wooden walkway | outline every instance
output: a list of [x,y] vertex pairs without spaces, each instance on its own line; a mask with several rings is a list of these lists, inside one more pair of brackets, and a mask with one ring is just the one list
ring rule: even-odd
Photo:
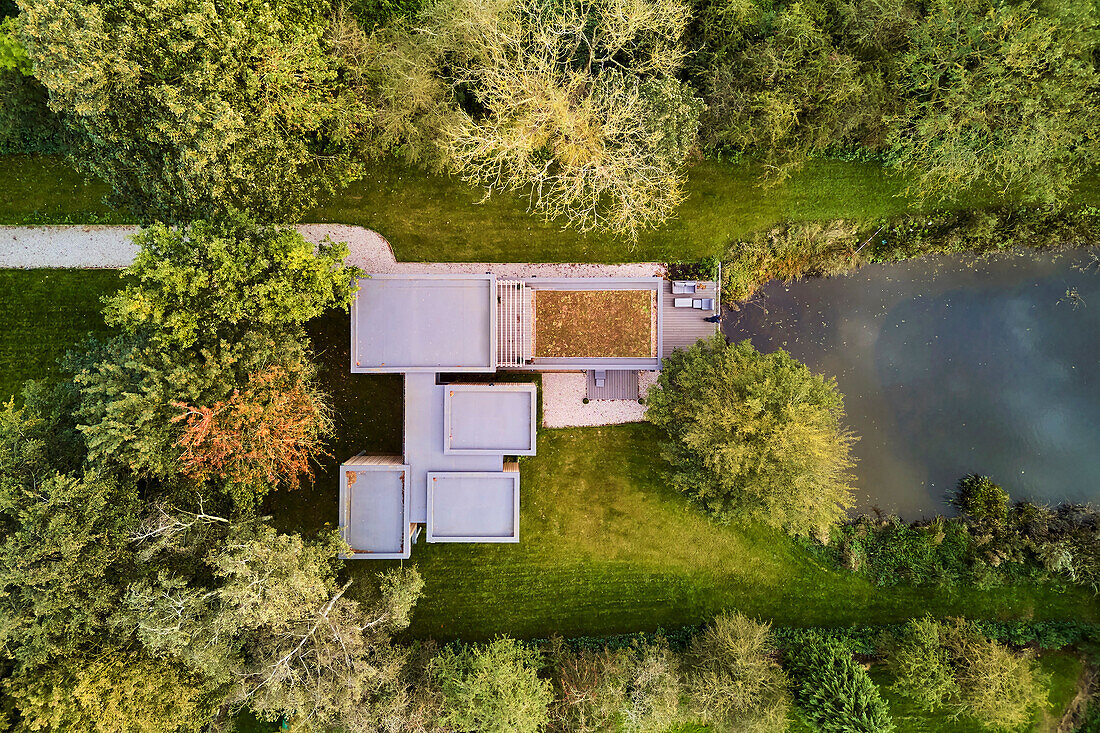
[[[672,281],[665,280],[662,284],[661,302],[662,312],[662,358],[669,356],[675,349],[688,347],[700,339],[709,338],[718,331],[719,323],[709,323],[704,319],[716,315],[720,309],[715,282],[699,282],[696,294],[690,295],[672,295]],[[710,310],[674,307],[675,298],[714,299],[714,308]]]
[[586,370],[586,397],[590,400],[637,400],[639,396],[639,379],[637,370],[606,370],[605,386],[597,387],[595,383],[595,370]]

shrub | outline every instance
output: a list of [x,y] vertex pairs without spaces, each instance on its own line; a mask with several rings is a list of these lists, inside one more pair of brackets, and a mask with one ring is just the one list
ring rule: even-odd
[[1035,708],[1045,704],[1048,681],[1041,675],[1030,652],[1018,653],[1001,644],[972,633],[959,635],[953,646],[952,652],[956,658],[960,710],[985,723],[988,727],[1009,730],[1016,729],[1030,721]]
[[623,729],[625,733],[662,733],[677,723],[683,722],[680,718],[681,681],[676,657],[661,637],[650,643],[638,643],[631,650],[628,658],[629,676],[627,691],[627,705],[623,715]]
[[446,648],[433,663],[433,676],[441,688],[443,699],[440,723],[450,729],[488,733],[536,733],[548,724],[548,706],[552,699],[551,683],[536,675],[541,663],[538,651],[526,644],[502,636],[488,644]]
[[1007,519],[1009,499],[1008,493],[988,477],[975,474],[970,474],[960,479],[952,502],[962,514],[976,520],[1003,524]]
[[548,646],[548,659],[554,691],[554,701],[550,709],[550,729],[564,733],[592,733],[614,729],[620,726],[627,700],[629,653],[624,649],[581,649],[575,651],[566,646],[561,637],[554,637]]
[[887,706],[867,672],[853,657],[848,647],[837,641],[810,637],[788,657],[794,684],[795,698],[802,713],[811,724],[824,733],[886,733],[894,728]]
[[758,623],[738,613],[729,614],[723,613],[693,640],[687,656],[686,687],[693,711],[711,730],[752,733],[780,733],[786,729],[789,703],[786,676],[776,660],[769,636],[770,628],[767,623]]
[[842,427],[843,403],[834,381],[814,374],[782,350],[767,355],[757,352],[749,342],[727,345],[720,335],[669,356],[655,386],[647,393],[647,418],[668,432],[669,439],[661,447],[671,466],[671,484],[694,498],[720,522],[759,521],[801,536],[820,531],[838,521],[852,502],[850,448],[855,438]]
[[983,635],[976,625],[961,619],[942,621],[927,618],[911,621],[887,647],[887,662],[897,678],[895,688],[926,710],[933,711],[945,706],[956,715],[966,714],[982,722],[987,728],[1016,729],[1030,721],[1035,707],[1045,703],[1048,681],[1040,674],[1031,653],[1015,653],[1008,646]]
[[951,657],[942,637],[942,624],[928,617],[921,619],[912,619],[902,630],[885,655],[888,664],[895,678],[893,688],[910,699],[920,708],[932,712],[957,700],[959,689],[951,663]]

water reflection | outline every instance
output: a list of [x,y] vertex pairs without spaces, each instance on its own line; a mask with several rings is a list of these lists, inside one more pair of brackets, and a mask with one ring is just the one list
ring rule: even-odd
[[893,265],[869,266],[849,276],[784,284],[771,282],[752,302],[725,316],[723,331],[732,339],[750,338],[761,351],[782,347],[817,372],[835,376],[845,397],[849,425],[862,437],[856,448],[860,509],[879,508],[911,519],[945,510],[944,497],[961,475],[971,472],[988,473],[1015,497],[1046,501],[1100,501],[1100,272],[1085,267],[1092,253],[1078,252],[1054,258],[1005,257],[969,266],[962,257],[944,257]]

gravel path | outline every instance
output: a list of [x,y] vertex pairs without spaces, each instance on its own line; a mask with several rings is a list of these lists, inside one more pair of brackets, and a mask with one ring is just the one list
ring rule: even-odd
[[[645,406],[634,400],[606,400],[592,401],[587,404],[583,402],[586,392],[586,375],[582,372],[552,372],[543,374],[542,380],[543,392],[543,426],[548,428],[592,426],[639,422],[644,420]],[[650,388],[656,381],[659,372],[641,371],[639,375],[639,396],[645,399]]]
[[[633,277],[663,274],[663,266],[658,263],[642,263],[613,265],[557,263],[537,264],[509,263],[439,263],[397,262],[387,240],[375,232],[355,225],[307,224],[296,227],[308,241],[319,242],[326,236],[349,244],[349,262],[369,273],[400,273],[404,274],[457,272],[478,273],[492,272],[502,277],[577,277],[614,276]],[[138,249],[128,240],[138,227],[74,225],[76,226],[0,227],[0,268],[121,268],[131,263]]]
[[[350,244],[348,261],[369,273],[417,274],[422,273],[493,273],[501,277],[636,277],[662,275],[665,269],[660,263],[605,264],[557,263],[438,263],[398,262],[388,242],[376,232],[357,226],[322,224],[306,224],[296,227],[307,240],[316,243],[327,237]],[[133,226],[76,225],[28,227],[0,226],[0,268],[122,268],[131,263],[138,249],[129,239],[138,229]],[[645,407],[636,401],[594,401],[587,404],[582,403],[586,389],[584,372],[548,373],[543,376],[544,422],[545,427],[589,426],[642,421]],[[656,376],[653,372],[640,372],[639,390],[643,397]]]

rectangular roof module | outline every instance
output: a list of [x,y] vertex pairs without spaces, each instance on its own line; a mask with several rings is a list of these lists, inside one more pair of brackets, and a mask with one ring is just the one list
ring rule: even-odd
[[350,547],[344,558],[400,559],[409,558],[411,553],[410,528],[409,466],[401,463],[399,458],[382,456],[357,456],[340,466],[340,503],[339,520],[341,535]]
[[361,279],[351,314],[351,372],[356,373],[381,372],[494,372],[497,365],[497,319],[495,275],[446,274],[441,275],[376,275]]
[[428,503],[427,542],[471,542],[506,543],[519,541],[519,520],[520,500],[518,471],[496,472],[429,472],[428,477],[427,497]]
[[453,383],[446,387],[444,403],[444,453],[449,454],[486,455],[490,454],[511,455],[535,455],[537,424],[537,385],[533,383],[503,383],[483,384]]

